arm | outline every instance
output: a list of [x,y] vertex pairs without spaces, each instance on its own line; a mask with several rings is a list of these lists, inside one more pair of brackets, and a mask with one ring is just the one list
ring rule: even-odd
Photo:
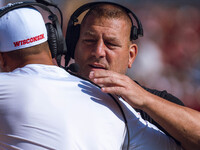
[[[143,110],[146,112],[176,139],[181,142],[182,147],[189,150],[191,149],[195,150],[199,149],[200,145],[200,114],[199,112],[189,108],[172,103],[154,95],[150,93],[149,93],[144,96],[145,100],[146,99],[148,99],[141,108]],[[149,98],[145,98],[146,96]]]
[[[155,89],[150,89],[143,86],[142,87],[149,92],[162,98],[166,100],[179,105],[184,106],[183,102],[176,97],[170,94],[171,93],[167,93],[167,91],[163,90],[165,91],[159,91]],[[148,121],[153,124],[161,130],[166,134],[174,139],[177,143],[178,144],[180,144],[180,142],[172,136],[161,126],[145,112],[143,110],[139,109],[134,109],[137,111],[138,111],[143,119]],[[141,86],[136,80],[135,82]]]
[[159,97],[148,92],[141,87],[133,81],[128,77],[124,75],[105,70],[98,70],[100,71],[91,72],[90,77],[93,82],[101,86],[103,92],[115,94],[120,96],[133,107],[144,110],[146,112],[170,134],[180,142],[184,149],[199,149],[200,145],[200,114],[199,112],[186,107],[177,105],[167,101]]
[[199,149],[200,145],[200,114],[199,112],[189,108],[182,106],[166,101],[161,98],[151,94],[152,93],[149,93],[145,96],[148,96],[148,101],[145,102],[141,109],[142,109],[146,112],[174,137],[180,141],[182,146],[186,149],[191,149],[196,150],[194,149]]

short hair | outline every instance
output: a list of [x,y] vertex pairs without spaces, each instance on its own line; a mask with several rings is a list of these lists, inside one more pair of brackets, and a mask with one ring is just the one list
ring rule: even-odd
[[94,16],[98,18],[104,17],[110,19],[123,19],[127,21],[127,22],[130,26],[130,30],[131,30],[132,24],[132,20],[130,16],[128,14],[125,9],[119,6],[110,4],[98,4],[94,6],[93,6],[86,14],[83,19],[81,24],[84,24],[88,17],[89,16]]

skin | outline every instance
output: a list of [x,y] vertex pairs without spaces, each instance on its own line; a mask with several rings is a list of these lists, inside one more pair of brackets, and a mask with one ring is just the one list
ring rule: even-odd
[[[104,18],[96,19],[92,16],[89,16],[87,23],[81,26],[81,32],[80,37],[77,44],[75,54],[75,59],[76,63],[80,65],[80,70],[78,74],[86,78],[88,78],[91,71],[99,70],[103,69],[104,70],[111,70],[117,72],[121,74],[125,74],[127,67],[130,68],[137,54],[137,45],[132,43],[127,35],[130,35],[130,27],[125,25],[127,22],[121,19],[108,19]],[[112,21],[112,24],[109,22]]]
[[53,65],[51,54],[47,43],[46,42],[40,45],[35,46],[23,49],[23,51],[32,51],[40,49],[40,52],[35,54],[25,54],[27,55],[20,59],[14,59],[13,56],[13,52],[8,52],[4,53],[0,52],[0,67],[2,72],[10,72],[17,68],[19,68],[23,67],[28,64],[40,64]]
[[187,150],[198,150],[200,146],[200,113],[192,109],[169,102],[159,97],[148,92],[142,88],[131,79],[125,75],[127,68],[130,68],[137,54],[137,45],[132,43],[127,35],[130,35],[130,27],[126,21],[122,19],[109,19],[102,17],[101,18],[90,15],[85,22],[81,26],[80,36],[78,42],[76,46],[75,55],[75,62],[80,65],[79,75],[88,79],[92,81],[102,87],[101,90],[106,93],[116,94],[120,96],[132,106],[132,107],[141,109],[146,112],[167,131],[175,138],[180,141],[183,148]]

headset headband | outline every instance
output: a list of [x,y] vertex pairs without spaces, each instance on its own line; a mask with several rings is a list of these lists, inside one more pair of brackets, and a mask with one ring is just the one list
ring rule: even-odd
[[6,6],[1,9],[0,10],[0,17],[12,10],[23,7],[32,6],[30,5],[37,6],[38,6],[42,8],[50,13],[54,15],[54,13],[45,5],[40,3],[34,2],[15,2],[17,3],[13,3],[7,6]]
[[[137,33],[139,36],[143,36],[143,29],[142,25],[140,21],[134,13],[129,9],[119,4],[111,2],[93,2],[85,4],[80,7],[71,15],[68,25],[75,25],[73,24],[79,20],[77,18],[85,11],[91,8],[96,5],[101,4],[109,4],[117,6],[122,8],[128,13],[126,14],[131,14],[133,16],[137,23],[138,29]],[[131,17],[130,18],[131,20]]]

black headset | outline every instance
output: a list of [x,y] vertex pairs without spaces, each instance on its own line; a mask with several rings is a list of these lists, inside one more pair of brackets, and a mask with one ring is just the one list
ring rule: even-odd
[[66,50],[66,46],[64,37],[62,31],[62,29],[59,23],[57,16],[44,4],[36,2],[18,2],[14,3],[10,3],[10,4],[6,6],[1,8],[0,11],[0,17],[1,17],[5,14],[15,9],[26,7],[31,7],[36,9],[36,8],[32,6],[37,6],[48,12],[49,12],[50,15],[48,16],[49,20],[53,23],[47,23],[45,24],[46,26],[48,38],[48,42],[49,46],[52,56],[52,58],[56,58],[58,65],[60,66],[61,56]]
[[[71,16],[68,23],[66,34],[66,38],[67,52],[65,55],[65,65],[67,66],[71,58],[74,58],[74,53],[77,42],[79,38],[80,30],[80,24],[76,24],[78,21],[78,17],[84,12],[99,4],[109,4],[117,6],[125,10],[127,13],[131,21],[132,25],[130,36],[130,40],[134,40],[138,39],[138,36],[143,36],[143,30],[142,25],[140,21],[134,13],[129,9],[119,4],[111,2],[92,2],[83,5],[76,10]],[[137,26],[136,27],[133,23],[132,17],[134,18],[137,24]]]

